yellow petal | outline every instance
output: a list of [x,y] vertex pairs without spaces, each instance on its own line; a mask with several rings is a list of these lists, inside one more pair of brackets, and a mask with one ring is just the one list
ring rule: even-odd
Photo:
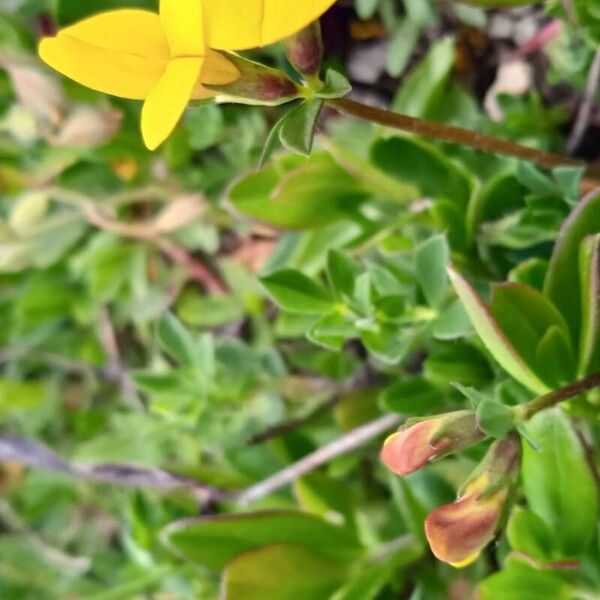
[[226,85],[239,79],[240,73],[236,66],[220,53],[208,49],[202,70],[200,80],[203,83],[215,85]]
[[152,150],[156,148],[172,133],[183,113],[190,99],[202,68],[204,59],[200,57],[185,57],[172,59],[168,64],[163,76],[148,96],[142,111],[142,134],[147,147]]
[[206,88],[201,84],[218,85],[226,85],[235,81],[240,78],[240,72],[226,57],[219,53],[209,49],[206,56],[202,69],[200,77],[196,84],[192,93],[192,99],[199,100],[213,98],[216,93]]
[[211,48],[229,50],[239,50],[266,45],[286,38],[302,29],[307,25],[316,20],[334,4],[336,0],[203,0],[206,28],[205,28],[208,44]]
[[202,0],[160,0],[160,17],[168,42],[172,57],[196,56],[205,54],[205,42],[203,20]]
[[464,568],[470,565],[477,560],[481,552],[477,551],[470,556],[460,562],[450,563],[451,565],[452,566],[458,569]]
[[159,16],[155,13],[143,10],[131,9],[122,9],[100,13],[61,30],[60,35],[67,35],[93,46],[106,49],[165,61],[170,58],[169,47]]
[[101,92],[129,99],[144,99],[157,83],[166,67],[166,61],[98,47],[60,32],[59,36],[42,39],[39,48],[40,57],[51,67],[82,85]]

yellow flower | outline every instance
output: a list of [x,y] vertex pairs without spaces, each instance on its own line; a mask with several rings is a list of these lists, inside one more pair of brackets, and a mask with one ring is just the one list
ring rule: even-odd
[[144,100],[142,115],[142,132],[146,145],[151,149],[158,147],[172,132],[190,100],[211,98],[215,95],[201,84],[226,85],[237,80],[241,76],[236,67],[216,50],[239,50],[274,42],[293,34],[321,15],[336,0],[305,0],[299,4],[288,0],[160,0],[160,15],[145,10],[127,9],[104,12],[79,22],[62,30],[54,37],[43,39],[38,50],[41,58],[50,66],[86,87],[119,97]]

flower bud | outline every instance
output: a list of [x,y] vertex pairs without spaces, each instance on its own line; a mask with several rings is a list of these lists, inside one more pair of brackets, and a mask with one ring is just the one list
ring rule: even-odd
[[439,560],[449,563],[458,568],[466,566],[475,561],[484,547],[492,540],[503,512],[507,498],[518,474],[520,459],[520,444],[517,434],[512,434],[505,439],[494,442],[482,462],[469,479],[455,502],[438,508],[431,512],[425,521],[425,530],[432,552]]
[[409,422],[397,432],[389,437],[385,442],[381,452],[381,458],[388,468],[399,475],[405,476],[419,469],[428,462],[461,450],[483,440],[486,436],[478,427],[475,413],[468,411],[457,411],[422,420]]
[[236,67],[240,74],[239,78],[229,83],[220,85],[203,83],[204,88],[215,93],[215,101],[220,102],[228,102],[274,106],[288,102],[300,96],[299,89],[295,82],[290,79],[282,72],[234,54],[227,54],[227,60]]
[[302,75],[308,78],[313,78],[318,77],[324,52],[323,41],[321,33],[320,23],[316,21],[307,27],[286,40],[285,43],[286,55],[291,65]]

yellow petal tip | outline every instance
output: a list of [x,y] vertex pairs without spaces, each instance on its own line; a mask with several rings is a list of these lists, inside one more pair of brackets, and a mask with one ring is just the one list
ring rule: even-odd
[[449,564],[455,568],[459,569],[467,567],[474,563],[480,555],[479,551],[471,555],[462,561],[451,563]]

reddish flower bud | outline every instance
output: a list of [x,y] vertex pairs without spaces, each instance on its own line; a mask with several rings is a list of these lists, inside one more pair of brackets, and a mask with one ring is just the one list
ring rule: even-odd
[[508,438],[495,442],[480,465],[469,479],[458,499],[454,503],[440,507],[431,512],[425,522],[425,531],[433,554],[440,560],[451,564],[456,567],[464,567],[476,560],[483,548],[492,540],[504,510],[506,500],[518,473],[520,458],[520,446],[518,436],[512,433]]
[[321,33],[320,23],[316,21],[310,25],[285,41],[286,55],[291,65],[302,75],[308,78],[313,78],[318,76],[321,66],[324,50],[323,41]]
[[468,411],[458,411],[422,420],[409,422],[401,429],[386,440],[381,452],[381,458],[388,468],[399,475],[405,476],[417,470],[430,461],[461,450],[483,440],[486,436],[478,427],[475,413]]
[[276,105],[286,103],[300,96],[299,89],[296,83],[279,70],[268,67],[234,54],[227,54],[227,60],[236,67],[240,74],[239,78],[233,82],[221,85],[208,84],[204,83],[203,87],[215,93],[215,99],[219,102],[230,102],[247,104]]

